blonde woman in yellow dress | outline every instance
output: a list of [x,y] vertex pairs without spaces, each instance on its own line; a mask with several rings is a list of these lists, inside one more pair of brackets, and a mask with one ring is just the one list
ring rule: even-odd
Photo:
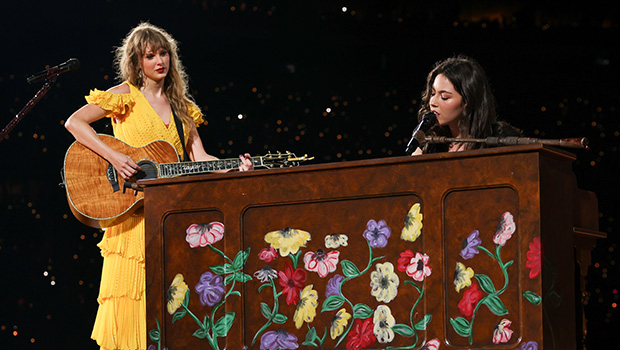
[[[183,154],[183,147],[174,119],[176,114],[181,121],[187,154],[192,161],[202,161],[218,159],[205,151],[196,127],[203,122],[200,110],[188,92],[187,77],[178,55],[176,42],[165,30],[148,23],[141,23],[130,31],[116,52],[118,76],[122,83],[106,91],[94,90],[86,97],[88,103],[70,116],[65,125],[77,140],[107,160],[124,179],[129,179],[141,169],[130,157],[113,149],[100,140],[90,124],[104,117],[110,117],[115,137],[134,147],[140,147],[155,140],[164,140],[170,142],[179,154]],[[97,341],[101,349],[147,349],[147,342],[145,294],[144,235],[144,214],[140,210],[121,224],[106,229],[103,239],[98,245],[104,258],[100,290],[98,299],[99,307],[91,337]],[[253,169],[248,153],[241,157],[240,172]]]

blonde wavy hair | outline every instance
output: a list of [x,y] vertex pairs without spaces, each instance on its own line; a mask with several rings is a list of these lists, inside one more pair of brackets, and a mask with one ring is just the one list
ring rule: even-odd
[[175,112],[186,126],[194,122],[188,111],[188,105],[192,105],[199,110],[193,98],[189,93],[188,84],[188,77],[178,55],[178,43],[170,34],[161,28],[146,22],[142,22],[130,31],[123,41],[122,46],[115,48],[115,64],[117,71],[117,78],[120,82],[127,81],[139,88],[143,87],[145,83],[140,62],[148,47],[155,52],[161,48],[169,52],[170,57],[169,70],[164,82],[164,91],[169,100],[171,105]]

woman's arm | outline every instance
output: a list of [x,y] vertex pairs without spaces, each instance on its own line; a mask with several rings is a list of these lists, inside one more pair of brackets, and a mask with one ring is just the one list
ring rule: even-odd
[[[131,176],[135,175],[140,168],[130,157],[111,148],[100,139],[90,124],[104,117],[106,113],[102,108],[94,104],[87,104],[79,109],[71,115],[65,123],[65,127],[76,139],[79,142],[101,156],[112,164],[117,171],[124,179],[128,180]],[[125,93],[125,88],[129,93],[129,87],[123,84],[113,88],[107,91],[115,93]]]

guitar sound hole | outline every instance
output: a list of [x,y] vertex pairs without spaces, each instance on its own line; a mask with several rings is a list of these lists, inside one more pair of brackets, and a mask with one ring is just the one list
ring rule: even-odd
[[158,175],[157,170],[157,166],[151,162],[149,161],[144,160],[139,162],[138,163],[142,170],[138,172],[135,176],[136,180],[147,179],[152,179],[157,178]]

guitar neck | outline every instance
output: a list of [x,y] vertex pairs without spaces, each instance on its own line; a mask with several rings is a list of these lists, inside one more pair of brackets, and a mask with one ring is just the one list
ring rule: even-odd
[[[233,158],[231,159],[226,159],[207,161],[186,162],[168,163],[159,164],[159,178],[167,178],[185,175],[198,174],[224,170],[229,170],[238,168],[241,164],[241,158]],[[253,164],[255,168],[262,167],[263,165],[263,157],[258,156],[249,158]]]

